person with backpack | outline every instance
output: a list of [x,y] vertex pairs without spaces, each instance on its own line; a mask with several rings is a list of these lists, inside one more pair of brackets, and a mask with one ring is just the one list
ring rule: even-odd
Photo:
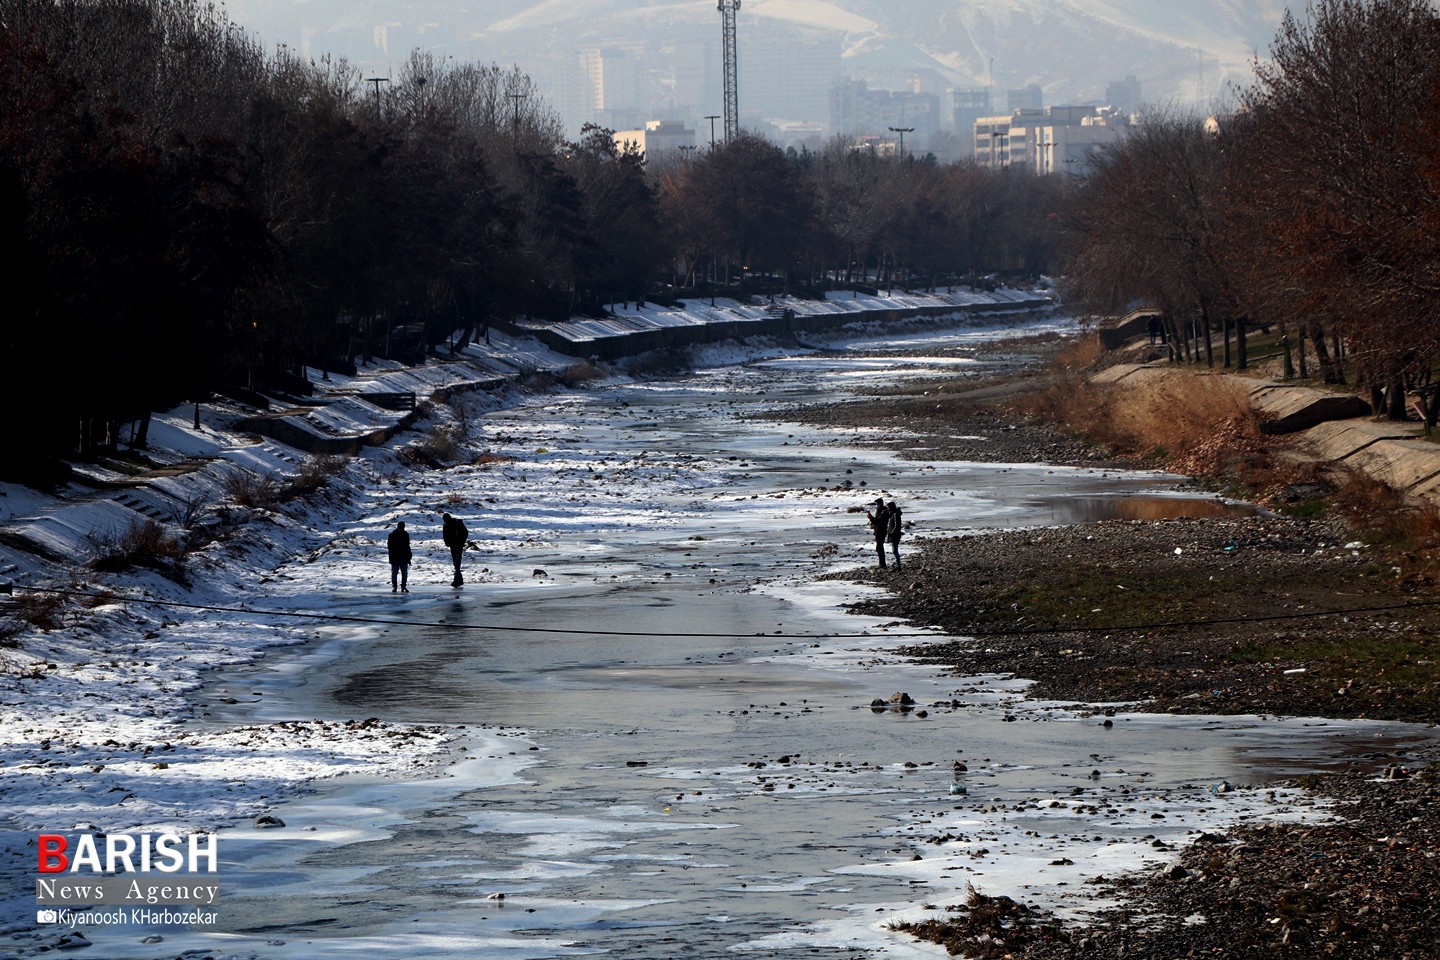
[[899,544],[901,539],[903,526],[903,513],[893,498],[888,504],[886,510],[886,538],[890,544],[893,553],[894,565],[898,572],[901,567],[901,559],[899,553]]
[[462,565],[462,556],[468,537],[468,530],[464,522],[448,513],[443,513],[442,538],[446,546],[450,549],[454,570],[453,587],[459,587],[463,585]]
[[387,536],[387,552],[391,570],[392,592],[408,592],[408,569],[412,559],[411,540],[404,521],[398,521],[395,529]]

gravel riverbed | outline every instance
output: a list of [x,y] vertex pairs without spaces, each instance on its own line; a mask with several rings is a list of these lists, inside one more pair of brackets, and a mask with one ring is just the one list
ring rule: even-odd
[[[1033,697],[1180,714],[1253,714],[1396,720],[1434,725],[1440,718],[1440,615],[1433,580],[1381,547],[1366,544],[1338,518],[1294,519],[1263,511],[1247,516],[1105,522],[904,542],[904,570],[853,569],[832,576],[887,586],[889,595],[857,604],[856,611],[938,627],[962,640],[908,646],[901,653],[963,674],[1000,673],[1034,680]],[[1198,839],[1175,866],[1135,877],[1090,879],[1119,893],[1125,906],[1078,930],[1012,902],[983,897],[911,930],[967,957],[1065,958],[1435,958],[1440,861],[1436,839],[1440,784],[1430,752],[1360,756],[1348,772],[1308,777],[1299,785],[1334,804],[1335,821],[1319,825],[1267,824]],[[984,370],[970,375],[859,395],[848,404],[785,411],[783,418],[828,426],[881,428],[880,442],[918,459],[1110,465],[1109,456],[1047,425],[1012,413],[1010,399],[1044,379],[1044,362],[1060,342],[1048,339],[987,349]]]

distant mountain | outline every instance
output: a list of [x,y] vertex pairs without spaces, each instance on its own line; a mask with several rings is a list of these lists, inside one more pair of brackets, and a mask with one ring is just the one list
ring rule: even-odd
[[[783,44],[814,39],[839,46],[842,72],[890,89],[923,77],[932,86],[983,87],[992,81],[997,90],[1038,83],[1050,104],[1103,98],[1106,84],[1131,74],[1141,79],[1146,100],[1210,101],[1229,84],[1248,81],[1254,56],[1264,56],[1287,5],[1285,0],[952,0],[743,0],[739,24],[742,70],[746,54],[783,57]],[[584,47],[623,45],[643,57],[672,48],[676,39],[718,41],[719,21],[715,0],[470,0],[458,4],[434,0],[229,0],[229,16],[270,43],[284,43],[318,53],[338,52],[378,70],[401,59],[410,47],[422,46],[444,54],[516,64],[543,77]]]

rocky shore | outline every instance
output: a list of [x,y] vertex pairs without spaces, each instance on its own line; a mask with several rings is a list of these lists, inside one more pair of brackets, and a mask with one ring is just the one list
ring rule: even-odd
[[[835,576],[889,587],[889,596],[857,605],[858,612],[934,626],[964,640],[903,647],[903,654],[962,673],[1002,673],[1035,680],[1030,693],[1037,698],[1184,714],[1253,714],[1381,719],[1434,724],[1440,720],[1440,604],[1424,567],[1362,537],[1330,512],[1299,519],[1258,510],[1250,515],[1098,523],[909,542],[904,572],[856,569]],[[1302,787],[1335,803],[1336,820],[1322,825],[1268,824],[1200,838],[1167,870],[1137,877],[1089,879],[1126,905],[1080,929],[1017,903],[984,896],[908,931],[970,957],[1063,958],[1433,958],[1440,862],[1435,845],[1440,788],[1431,753],[1358,756],[1350,772],[1305,778]],[[976,374],[863,396],[837,407],[790,410],[786,418],[827,426],[882,427],[890,444],[917,458],[1097,465],[1113,463],[1108,454],[1013,411],[1011,398],[1043,381],[1055,340],[993,347],[979,355]]]

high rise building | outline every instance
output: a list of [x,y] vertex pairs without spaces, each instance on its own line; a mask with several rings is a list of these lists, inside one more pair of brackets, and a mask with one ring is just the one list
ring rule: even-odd
[[962,156],[974,156],[974,139],[972,133],[975,124],[979,119],[993,114],[990,90],[983,88],[978,89],[959,89],[951,91],[952,105],[952,120],[955,131],[962,144]]
[[933,94],[919,94],[906,91],[871,90],[864,80],[841,80],[832,85],[830,97],[831,133],[851,136],[886,135],[892,126],[908,128],[907,138],[909,143],[919,145],[941,128],[939,97]]
[[702,115],[713,112],[712,108],[721,103],[719,53],[715,43],[697,39],[676,40],[671,51],[671,66],[673,109]]
[[1007,90],[1007,110],[1012,114],[1018,110],[1030,109],[1035,110],[1043,109],[1043,91],[1039,85],[1032,84],[1022,88],[1015,88]]
[[1139,110],[1143,101],[1140,81],[1134,75],[1129,75],[1123,80],[1110,82],[1107,86],[1105,96],[1106,105],[1112,106],[1126,113],[1133,113]]
[[764,31],[743,31],[740,40],[739,75],[740,110],[745,116],[756,115],[771,120],[826,122],[830,108],[828,93],[832,84],[842,75],[841,40],[838,34],[768,28]]

